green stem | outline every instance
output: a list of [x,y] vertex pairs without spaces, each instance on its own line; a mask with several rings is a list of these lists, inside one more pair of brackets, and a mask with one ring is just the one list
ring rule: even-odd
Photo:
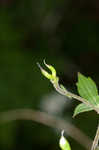
[[[85,99],[79,96],[67,91],[64,87],[65,86],[61,86],[59,83],[59,79],[56,75],[56,71],[53,66],[49,65],[48,66],[44,60],[44,62],[45,66],[50,70],[52,74],[50,74],[41,67],[39,63],[37,63],[37,64],[40,69],[42,73],[46,78],[50,79],[51,82],[56,90],[57,91],[61,94],[70,98],[73,98],[78,100],[86,105],[92,107],[99,115],[99,108],[98,108]],[[94,139],[91,149],[92,150],[96,150],[98,148],[99,134],[99,124],[98,127],[95,138]]]
[[92,103],[88,103],[90,102],[85,99],[77,95],[67,91],[66,89],[61,88],[58,82],[53,82],[53,80],[50,80],[57,92],[59,92],[61,94],[70,98],[70,97],[76,99],[81,102],[82,102],[87,105],[90,106],[99,114],[99,109],[91,104]]
[[[70,98],[70,97],[78,100],[81,102],[82,102],[87,105],[92,107],[92,109],[93,107],[95,111],[99,114],[99,109],[94,106],[93,105],[88,102],[90,101],[85,101],[87,100],[79,96],[67,91],[65,88],[61,88],[58,82],[53,82],[53,80],[51,80],[51,82],[58,93],[59,92],[61,94]],[[95,138],[94,139],[91,149],[92,150],[96,150],[97,146],[98,146],[99,136],[99,124],[98,126]]]
[[99,136],[99,123],[98,126],[94,140],[92,145],[91,150],[96,150],[97,146],[98,146]]

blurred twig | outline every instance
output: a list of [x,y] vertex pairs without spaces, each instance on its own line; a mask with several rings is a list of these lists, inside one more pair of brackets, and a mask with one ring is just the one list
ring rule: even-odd
[[87,136],[85,134],[72,124],[66,121],[56,117],[48,114],[44,112],[32,110],[33,109],[17,109],[15,110],[11,110],[6,112],[0,113],[0,123],[4,123],[16,120],[30,120],[46,125],[50,127],[56,128],[60,130],[65,130],[67,135],[68,135],[74,139],[78,142],[84,147],[88,150],[89,150],[92,142],[90,138]]

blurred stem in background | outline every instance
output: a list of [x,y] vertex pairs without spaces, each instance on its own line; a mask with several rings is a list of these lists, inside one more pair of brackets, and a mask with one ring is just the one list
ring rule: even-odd
[[89,150],[92,142],[90,138],[87,136],[79,129],[72,124],[64,120],[54,116],[48,114],[44,112],[39,111],[30,109],[18,109],[14,110],[11,110],[6,112],[0,113],[0,123],[4,123],[9,122],[16,120],[31,120],[45,125],[50,127],[57,128],[59,130],[65,129],[64,130],[66,133],[68,135],[74,139],[78,142],[84,147],[88,150]]

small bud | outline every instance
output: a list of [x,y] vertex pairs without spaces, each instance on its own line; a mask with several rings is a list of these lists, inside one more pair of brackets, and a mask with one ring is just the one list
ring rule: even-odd
[[41,72],[46,78],[51,79],[52,79],[52,75],[50,74],[41,67],[39,63],[37,63],[38,67],[40,68]]
[[70,144],[69,143],[65,138],[63,135],[64,134],[64,130],[62,130],[61,135],[60,142],[59,140],[59,145],[62,150],[71,150]]
[[50,65],[46,64],[45,60],[44,59],[44,63],[47,68],[49,68],[52,73],[52,77],[55,78],[56,78],[56,71],[54,67]]
[[56,71],[53,66],[46,64],[45,60],[44,59],[44,63],[47,68],[51,71],[51,74],[49,73],[41,67],[39,63],[37,63],[38,67],[40,68],[41,72],[46,78],[51,79],[49,80],[53,83],[58,83],[59,79],[56,75]]

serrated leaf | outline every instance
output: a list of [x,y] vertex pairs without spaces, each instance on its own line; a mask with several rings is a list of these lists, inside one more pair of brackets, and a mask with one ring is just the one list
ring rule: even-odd
[[94,109],[90,106],[85,105],[87,104],[82,103],[80,104],[75,108],[73,116],[74,117],[80,113],[90,111]]
[[88,78],[83,75],[80,73],[78,75],[78,79],[77,88],[80,96],[91,102],[91,104],[96,105],[97,105],[97,103],[96,100],[97,102],[96,98],[98,95],[98,90],[94,81],[89,77]]

